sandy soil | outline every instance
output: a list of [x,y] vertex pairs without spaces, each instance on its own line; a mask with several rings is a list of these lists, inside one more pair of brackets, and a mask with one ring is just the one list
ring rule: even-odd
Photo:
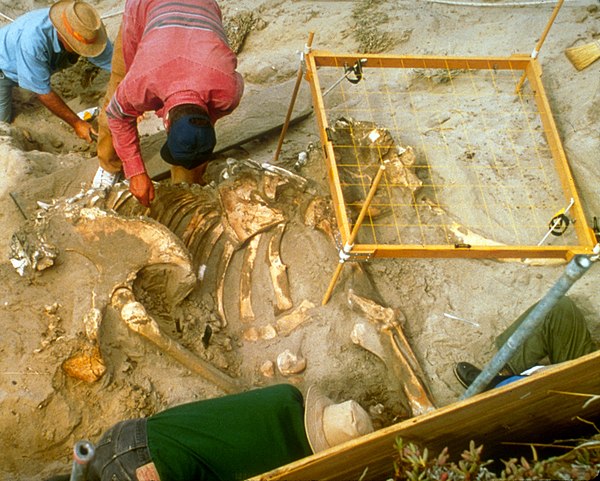
[[[393,369],[394,357],[387,350],[384,362],[351,342],[353,326],[365,317],[347,306],[350,286],[396,310],[438,407],[455,402],[463,391],[452,373],[454,363],[464,360],[481,365],[493,357],[493,338],[558,279],[565,265],[538,266],[489,260],[391,259],[374,261],[364,265],[371,284],[366,291],[355,269],[346,268],[330,304],[319,306],[336,264],[336,247],[323,232],[305,225],[302,212],[314,196],[327,195],[326,172],[318,149],[314,149],[301,173],[311,180],[312,189],[299,189],[292,183],[282,187],[270,206],[281,210],[288,223],[282,240],[281,259],[288,267],[293,304],[301,324],[286,332],[277,321],[294,322],[277,311],[266,262],[257,261],[253,281],[256,321],[244,324],[237,313],[243,249],[233,253],[225,278],[224,310],[230,324],[222,327],[217,297],[219,262],[225,251],[215,251],[206,267],[206,277],[180,305],[176,315],[166,309],[157,278],[147,273],[136,286],[137,295],[164,330],[197,355],[240,381],[244,388],[289,381],[304,389],[315,382],[337,400],[355,398],[371,411],[379,428],[409,416],[407,402]],[[26,224],[10,193],[29,180],[95,161],[95,148],[77,139],[61,121],[51,115],[27,92],[20,91],[14,124],[0,126],[0,218],[3,234],[0,238],[0,354],[0,478],[6,480],[38,479],[70,470],[70,452],[77,439],[95,439],[108,427],[122,418],[147,415],[177,403],[222,395],[222,391],[127,329],[113,308],[106,308],[98,341],[107,372],[97,382],[87,383],[66,375],[61,363],[83,348],[83,320],[92,295],[101,286],[113,287],[111,276],[132,254],[122,244],[116,249],[109,243],[129,241],[117,238],[101,243],[103,255],[86,257],[65,238],[56,265],[34,276],[20,277],[8,260],[12,235]],[[380,1],[241,0],[221,3],[226,20],[245,13],[254,26],[239,49],[239,69],[249,86],[265,88],[296,77],[298,55],[311,31],[315,32],[314,48],[340,53],[369,50],[373,52],[467,56],[530,53],[550,16],[553,5],[545,2],[524,6],[507,6],[502,0],[488,0],[477,6],[410,0]],[[598,152],[600,148],[600,61],[578,73],[564,56],[563,49],[599,38],[600,5],[595,0],[566,1],[540,53],[545,87],[588,220],[600,215]],[[84,82],[88,69],[80,65],[55,76],[55,87],[76,111],[99,103],[108,77],[104,72]],[[595,339],[600,339],[600,299],[594,295],[600,273],[595,265],[570,291],[586,313]],[[288,131],[280,160],[285,167],[293,165],[299,153],[319,144],[316,120],[313,115]],[[209,180],[218,180],[226,158],[270,160],[277,144],[277,135],[262,137],[222,156],[209,173]],[[286,350],[306,360],[306,370],[288,376],[264,368]],[[92,1],[103,15],[111,38],[117,33],[122,0]],[[0,12],[11,17],[46,5],[47,1],[0,1]],[[210,201],[220,210],[216,189],[208,187]],[[259,245],[257,259],[265,258],[266,242]],[[207,325],[213,330],[209,343],[204,344]],[[286,105],[271,114],[284,118]],[[448,318],[446,312],[472,322]],[[128,249],[144,248],[132,241]]]

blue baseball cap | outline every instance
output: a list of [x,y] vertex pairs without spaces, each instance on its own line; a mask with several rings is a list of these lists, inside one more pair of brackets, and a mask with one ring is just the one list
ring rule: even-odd
[[178,165],[188,169],[192,169],[210,160],[216,141],[216,134],[208,116],[202,113],[196,113],[183,116],[174,121],[171,125],[167,135],[167,139],[160,152],[163,159],[168,163],[172,165]]

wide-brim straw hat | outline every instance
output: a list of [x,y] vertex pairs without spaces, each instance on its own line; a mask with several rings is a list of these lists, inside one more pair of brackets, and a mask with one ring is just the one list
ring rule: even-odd
[[305,397],[305,413],[304,417],[305,429],[310,446],[314,453],[321,451],[363,435],[371,433],[374,429],[369,415],[356,401],[350,400],[337,404],[325,395],[315,386],[310,386]]
[[50,19],[54,26],[72,49],[81,56],[90,57],[95,57],[101,54],[105,49],[107,42],[107,36],[106,31],[100,16],[93,6],[85,2],[76,0],[61,0],[51,6],[49,15]]

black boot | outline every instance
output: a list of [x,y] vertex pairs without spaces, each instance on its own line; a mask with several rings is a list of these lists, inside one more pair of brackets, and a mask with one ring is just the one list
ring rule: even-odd
[[[466,388],[470,386],[482,371],[475,366],[467,362],[458,362],[454,369],[454,373],[461,384]],[[513,375],[496,375],[487,386],[485,390],[488,390],[494,387],[501,382],[511,377]]]

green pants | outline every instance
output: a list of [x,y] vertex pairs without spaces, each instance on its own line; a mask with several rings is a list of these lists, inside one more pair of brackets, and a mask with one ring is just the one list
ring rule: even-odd
[[[514,373],[518,374],[538,364],[547,356],[552,364],[572,360],[595,351],[596,349],[586,325],[584,316],[571,299],[563,296],[556,304],[518,350],[508,363],[508,365]],[[500,335],[496,339],[496,345],[499,350],[523,321],[536,304],[534,304]]]

